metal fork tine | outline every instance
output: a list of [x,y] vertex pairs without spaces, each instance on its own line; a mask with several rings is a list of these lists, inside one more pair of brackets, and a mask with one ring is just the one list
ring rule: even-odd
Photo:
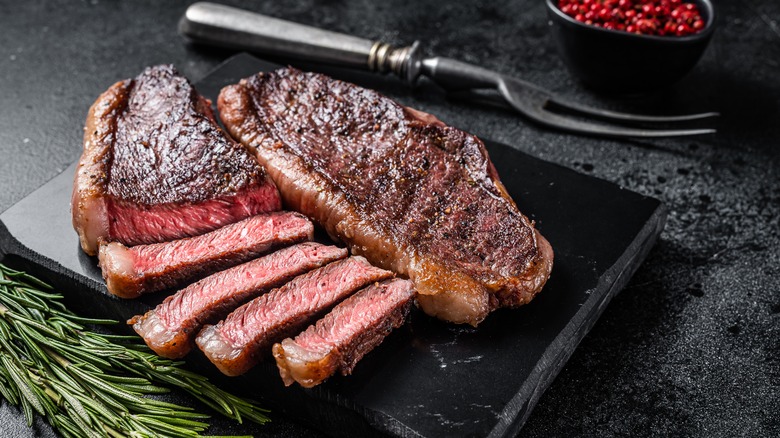
[[600,119],[607,120],[634,122],[666,123],[698,120],[720,116],[720,114],[716,112],[671,116],[654,116],[625,113],[594,108],[570,102],[559,100],[550,96],[547,103],[562,109],[592,116]]
[[[655,138],[699,135],[715,133],[714,129],[705,128],[683,129],[633,128],[581,121],[554,113],[545,108],[546,104],[550,99],[546,96],[536,95],[539,100],[535,105],[528,105],[529,101],[521,108],[514,106],[500,95],[493,92],[486,93],[475,90],[464,90],[447,94],[453,98],[492,104],[507,109],[514,109],[524,114],[539,123],[566,131],[583,134],[616,138],[634,137],[639,138]],[[642,120],[648,122],[660,122],[657,120],[652,120],[652,116],[647,116],[651,118]],[[662,118],[661,122],[669,122],[668,118]],[[588,110],[584,113],[591,114]],[[617,120],[624,120],[622,117]]]
[[648,129],[621,127],[596,123],[584,122],[559,115],[548,111],[543,108],[535,115],[528,114],[536,121],[543,124],[566,131],[599,136],[617,138],[633,137],[640,138],[653,138],[687,136],[709,134],[717,132],[713,129],[706,128],[702,129]]

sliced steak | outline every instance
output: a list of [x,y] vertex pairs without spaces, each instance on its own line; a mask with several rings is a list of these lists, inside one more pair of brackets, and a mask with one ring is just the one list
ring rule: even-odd
[[98,240],[117,241],[130,245],[152,243],[201,234],[252,215],[280,209],[280,200],[276,188],[256,159],[242,146],[225,135],[216,123],[209,102],[195,91],[189,82],[170,65],[149,67],[135,79],[120,81],[103,93],[92,106],[87,116],[84,139],[84,150],[76,172],[71,206],[73,223],[85,252],[94,256],[98,249]]
[[402,325],[413,302],[414,290],[412,283],[407,280],[396,279],[372,285],[360,291],[336,306],[330,313],[293,339],[288,338],[273,346],[273,353],[285,385],[289,386],[296,381],[302,386],[310,388],[319,384],[339,370],[344,376],[349,375],[362,357],[382,342],[393,329]]
[[176,359],[183,357],[194,347],[194,339],[203,324],[216,322],[247,301],[285,283],[294,277],[347,256],[347,250],[333,246],[326,246],[311,241],[282,249],[260,258],[211,275],[181,290],[165,299],[162,303],[142,316],[136,316],[128,322],[145,341],[147,345],[159,355],[167,358]]
[[431,115],[402,106],[375,92],[321,75],[288,68],[269,73],[261,73],[222,90],[218,102],[221,119],[232,136],[256,150],[258,157],[276,182],[287,205],[319,221],[333,238],[346,242],[355,254],[364,255],[374,264],[408,277],[415,283],[420,304],[427,313],[454,322],[476,325],[498,306],[514,307],[527,303],[544,286],[553,265],[553,249],[516,206],[504,188],[482,142],[474,136],[446,125]]
[[196,339],[197,345],[214,364],[226,375],[233,376],[243,374],[255,365],[272,344],[298,332],[311,320],[365,285],[391,277],[391,272],[373,266],[364,258],[358,256],[335,262],[295,278],[284,286],[256,298],[234,311],[224,320],[215,325],[206,325]]
[[109,292],[123,298],[135,298],[142,294],[176,287],[209,274],[254,258],[274,248],[311,239],[313,234],[313,224],[305,217],[295,212],[274,212],[251,217],[199,236],[160,243],[127,247],[117,242],[100,245],[99,262]]

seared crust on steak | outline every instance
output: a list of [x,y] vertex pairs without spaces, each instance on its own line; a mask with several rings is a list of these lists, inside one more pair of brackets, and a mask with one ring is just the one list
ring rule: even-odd
[[499,179],[482,142],[474,136],[447,126],[433,116],[401,106],[376,92],[324,76],[289,68],[253,76],[222,90],[218,102],[221,119],[232,136],[254,150],[277,184],[287,205],[319,222],[333,238],[346,242],[354,253],[363,255],[373,263],[409,277],[416,285],[419,303],[427,313],[449,321],[478,325],[492,309],[503,306],[514,307],[527,303],[540,291],[552,270],[553,249],[518,209]]
[[95,101],[89,110],[84,131],[84,149],[76,171],[71,203],[73,225],[79,235],[81,246],[88,255],[97,255],[98,239],[107,235],[109,219],[104,195],[108,192],[108,170],[113,157],[111,146],[116,128],[116,118],[127,107],[127,98],[133,80],[124,80],[114,84]]
[[242,146],[228,138],[217,125],[209,101],[198,94],[186,79],[171,66],[149,67],[135,79],[118,82],[101,95],[91,107],[86,120],[83,154],[76,172],[72,200],[73,223],[85,252],[95,256],[100,239],[130,244],[152,243],[200,234],[255,214],[280,209],[280,202],[277,190],[255,158]]

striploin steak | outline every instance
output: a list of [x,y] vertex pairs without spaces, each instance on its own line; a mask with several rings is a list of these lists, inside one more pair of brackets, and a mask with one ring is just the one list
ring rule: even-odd
[[234,138],[255,149],[259,160],[268,169],[288,206],[317,220],[333,238],[346,242],[354,253],[362,255],[375,264],[410,278],[418,291],[418,301],[425,312],[452,322],[478,324],[496,307],[515,307],[529,302],[544,286],[553,265],[553,249],[516,206],[504,188],[482,142],[474,136],[448,126],[431,115],[402,106],[376,92],[318,74],[287,68],[268,73],[260,73],[223,89],[217,103],[223,123]]
[[254,258],[274,248],[312,239],[314,225],[305,217],[295,212],[273,212],[248,218],[202,235],[166,242],[128,247],[116,242],[100,244],[99,263],[109,292],[123,298],[135,298],[142,294],[175,287]]
[[289,386],[296,381],[302,386],[309,388],[317,385],[337,372],[348,376],[362,357],[382,342],[389,333],[403,323],[413,302],[414,288],[409,280],[395,279],[385,282],[371,285],[338,304],[330,313],[293,339],[288,338],[273,346],[273,354],[285,385]]
[[73,225],[78,233],[83,250],[90,255],[97,255],[99,240],[116,241],[129,245],[152,243],[201,234],[253,215],[280,209],[280,201],[277,189],[254,157],[242,146],[225,135],[216,123],[209,101],[198,94],[187,80],[169,64],[148,68],[136,78],[118,82],[101,95],[90,108],[86,121],[83,152],[76,171],[71,205]]
[[358,256],[335,262],[295,278],[283,286],[256,298],[237,309],[216,325],[206,325],[196,339],[197,345],[214,364],[226,375],[235,376],[243,374],[255,365],[273,344],[300,331],[308,322],[365,285],[392,277],[391,272],[372,266],[365,258]]
[[333,246],[328,246],[313,242],[306,242],[279,250],[265,256],[209,276],[181,290],[165,299],[160,305],[141,316],[137,316],[128,321],[151,349],[161,356],[173,359],[184,357],[194,346],[194,339],[203,324],[216,322],[247,301],[283,284],[296,276],[347,256],[347,250]]

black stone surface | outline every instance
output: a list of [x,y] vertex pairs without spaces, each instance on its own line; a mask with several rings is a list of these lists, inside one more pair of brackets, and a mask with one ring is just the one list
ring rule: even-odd
[[[662,199],[671,211],[662,237],[624,292],[616,297],[541,399],[520,436],[637,436],[660,435],[695,436],[778,436],[780,403],[780,187],[778,171],[780,80],[780,4],[771,0],[716,1],[719,24],[712,43],[693,72],[673,87],[645,96],[613,97],[591,93],[571,78],[554,52],[541,0],[481,3],[396,0],[378,3],[364,1],[228,2],[265,13],[349,33],[401,43],[422,39],[430,52],[474,62],[533,81],[572,100],[623,110],[669,113],[720,110],[719,133],[709,137],[644,141],[613,141],[563,135],[531,125],[509,113],[447,101],[442,93],[425,83],[413,92],[388,79],[377,89],[480,136],[508,143],[527,153],[617,183],[626,188]],[[137,74],[145,65],[174,62],[188,77],[199,79],[231,53],[183,45],[174,30],[186,1],[4,2],[0,4],[0,210],[5,210],[67,167],[79,156],[82,120],[91,101],[114,81]],[[40,422],[28,429],[19,411],[1,404],[0,429],[4,436],[53,436]],[[272,425],[254,432],[261,436],[308,436],[313,431],[278,417]]]

